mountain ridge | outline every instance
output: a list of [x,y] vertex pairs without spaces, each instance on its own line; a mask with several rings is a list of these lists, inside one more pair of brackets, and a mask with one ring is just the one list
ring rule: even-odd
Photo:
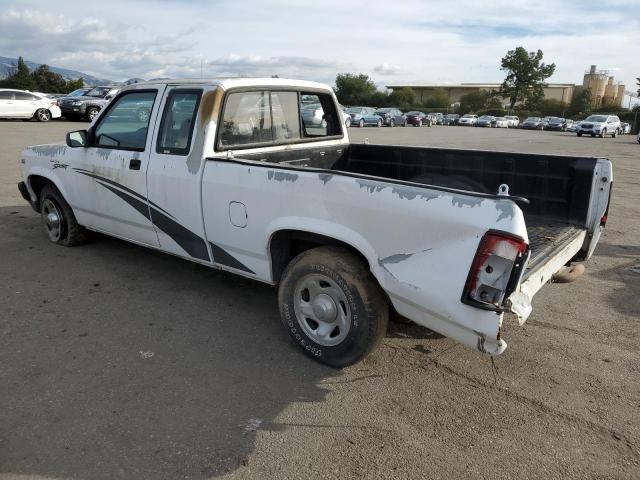
[[[75,80],[81,77],[86,86],[92,86],[122,83],[106,79],[102,79],[97,77],[80,71],[58,67],[49,64],[45,64],[48,65],[51,71],[59,74],[66,80]],[[15,58],[0,56],[0,80],[10,75],[17,64],[19,58]],[[35,62],[25,59],[25,63],[31,72],[44,63]]]

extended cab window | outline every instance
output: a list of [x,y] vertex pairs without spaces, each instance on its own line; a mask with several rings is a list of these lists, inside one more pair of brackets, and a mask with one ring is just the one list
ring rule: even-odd
[[150,116],[157,92],[152,91],[137,92],[133,91],[127,93],[116,99],[104,116],[100,120],[94,132],[95,146],[101,148],[107,148],[142,151],[145,149]]
[[157,153],[179,155],[186,155],[189,153],[195,121],[202,92],[201,90],[174,90],[169,93],[166,101],[158,138]]
[[302,118],[305,137],[321,137],[332,136],[341,134],[341,121],[332,98],[329,94],[310,94],[303,93],[301,96],[301,108],[300,112]]
[[271,126],[271,116],[269,100],[269,93],[264,91],[242,92],[228,94],[225,104],[220,136],[220,146],[226,147],[256,144],[273,143],[273,134]]
[[281,143],[294,140],[298,140],[301,138],[300,131],[300,125],[298,111],[298,96],[297,92],[274,91],[270,93],[272,121],[274,132],[274,139],[276,143]]

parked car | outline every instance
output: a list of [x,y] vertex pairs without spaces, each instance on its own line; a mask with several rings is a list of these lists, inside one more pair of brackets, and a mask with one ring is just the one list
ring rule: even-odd
[[516,128],[519,126],[520,122],[519,117],[517,116],[505,116],[506,120],[507,119],[509,129],[510,128]]
[[66,118],[71,120],[82,118],[91,122],[97,114],[104,108],[120,89],[118,86],[100,86],[93,88],[81,95],[64,97],[59,100],[59,104],[62,111],[62,115]]
[[57,101],[39,94],[27,91],[15,89],[0,89],[0,118],[35,119],[41,122],[46,122],[53,118],[58,118],[62,115]]
[[574,122],[560,117],[551,117],[548,121],[544,129],[552,131],[566,131],[568,125]]
[[405,114],[406,118],[408,124],[415,126],[420,127],[424,125],[431,127],[433,123],[432,118],[423,112],[417,111],[410,111]]
[[381,127],[383,123],[382,118],[378,115],[375,114],[375,109],[368,107],[351,107],[347,109],[347,113],[351,116],[352,125],[356,125],[360,127],[364,127],[366,125],[373,125]]
[[458,124],[458,119],[459,121],[460,115],[458,114],[447,114],[443,119],[443,125],[452,126],[454,126]]
[[584,134],[588,134],[593,137],[597,135],[603,139],[605,135],[609,135],[613,138],[615,138],[620,128],[620,121],[618,117],[614,115],[603,115],[598,114],[594,115],[591,115],[581,123],[577,130],[577,136],[581,136]]
[[351,125],[351,117],[346,111],[346,107],[342,106],[344,105],[339,104],[339,108],[345,127],[349,128]]
[[640,131],[637,135],[637,140],[640,145]]
[[475,126],[476,123],[478,119],[477,115],[471,114],[465,114],[459,119],[458,124],[458,125],[463,126]]
[[630,124],[626,122],[622,122],[621,125],[620,130],[620,134],[625,135],[627,135],[631,133],[631,126]]
[[[612,163],[602,158],[350,143],[331,87],[314,82],[279,79],[234,78],[211,81],[161,81],[123,88],[87,129],[67,133],[66,144],[30,146],[17,157],[22,177],[17,189],[41,216],[43,232],[51,243],[69,247],[88,241],[87,231],[96,231],[275,286],[283,326],[303,353],[337,368],[353,364],[371,352],[386,333],[390,310],[481,352],[496,356],[506,349],[503,313],[513,313],[522,325],[532,312],[532,297],[553,278],[570,272],[569,262],[590,259],[605,226],[612,178]],[[308,128],[300,122],[299,97],[311,90],[325,110],[326,129]],[[121,108],[144,103],[151,114],[145,121],[119,122]],[[174,106],[181,103],[179,120],[174,120]],[[213,98],[222,101],[214,110]],[[509,195],[509,184],[518,192]]]
[[566,130],[568,132],[576,132],[581,123],[581,121],[573,122],[570,124],[568,122]]
[[487,127],[491,128],[492,126],[492,122],[494,121],[495,117],[487,115],[482,115],[484,116],[479,117],[476,122],[475,125],[477,127]]
[[442,113],[438,112],[430,112],[428,115],[435,119],[435,120],[434,124],[439,125],[443,125],[443,122],[444,116]]
[[541,130],[543,129],[543,119],[539,117],[528,117],[520,126],[524,129],[528,129]]
[[495,117],[495,127],[498,128],[508,128],[508,120],[505,118],[507,117]]
[[544,130],[548,124],[551,119],[555,117],[550,116],[546,116],[542,118],[542,129]]
[[383,124],[393,128],[396,125],[400,125],[406,127],[407,123],[407,119],[405,115],[399,109],[395,108],[382,108],[375,111],[375,114],[380,116],[383,120]]
[[303,122],[306,126],[313,126],[317,127],[319,126],[323,128],[326,127],[326,121],[324,115],[324,111],[320,103],[312,103],[308,104],[301,104],[301,114]]

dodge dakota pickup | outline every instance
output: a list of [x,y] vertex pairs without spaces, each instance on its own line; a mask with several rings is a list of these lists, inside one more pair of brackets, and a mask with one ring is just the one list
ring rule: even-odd
[[[506,312],[521,324],[530,316],[532,297],[555,276],[570,276],[576,262],[590,258],[606,223],[612,180],[612,165],[608,159],[468,150],[350,143],[331,87],[319,83],[271,78],[165,81],[136,84],[122,89],[87,129],[68,133],[65,144],[32,146],[21,153],[21,194],[41,216],[44,231],[51,242],[68,247],[84,243],[93,230],[276,286],[283,325],[300,349],[316,360],[337,367],[353,364],[369,353],[386,333],[389,315],[399,315],[487,354],[501,354],[507,345],[500,331]],[[301,112],[302,98],[320,108],[323,122],[304,122]],[[133,107],[150,112],[144,116],[126,115]]]

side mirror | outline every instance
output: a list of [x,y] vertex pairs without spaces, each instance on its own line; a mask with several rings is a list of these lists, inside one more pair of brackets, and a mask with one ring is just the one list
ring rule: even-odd
[[77,130],[79,131],[68,132],[66,136],[66,142],[67,146],[74,148],[79,147],[87,147],[87,130]]

